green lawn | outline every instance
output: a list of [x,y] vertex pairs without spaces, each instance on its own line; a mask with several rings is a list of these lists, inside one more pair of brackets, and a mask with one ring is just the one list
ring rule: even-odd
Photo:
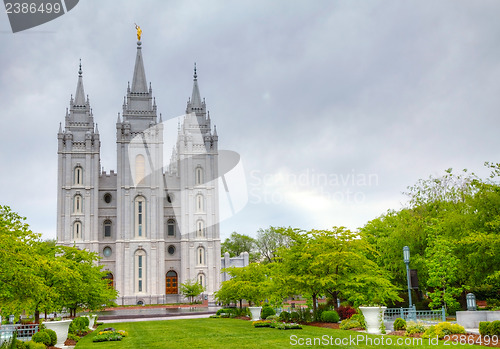
[[[267,328],[253,328],[250,321],[231,319],[201,319],[156,321],[109,324],[100,326],[99,328],[110,327],[129,332],[129,336],[118,342],[109,342],[93,343],[92,338],[99,330],[85,337],[77,344],[76,349],[116,349],[136,348],[153,349],[180,348],[184,349],[197,348],[209,349],[222,348],[263,348],[267,349],[276,348],[291,348],[295,347],[306,348],[329,347],[352,348],[378,348],[391,346],[376,341],[392,339],[392,347],[428,349],[435,348],[450,348],[440,341],[438,345],[429,344],[429,340],[423,340],[423,344],[405,345],[395,345],[398,339],[405,341],[405,337],[367,335],[353,331],[334,330],[310,326],[306,326],[301,330],[282,330]],[[343,340],[347,345],[335,345],[335,339],[339,341]],[[313,341],[316,337],[316,345],[307,345],[305,341]],[[366,345],[366,337],[375,341],[370,345]],[[464,345],[468,348],[480,348],[477,346]]]

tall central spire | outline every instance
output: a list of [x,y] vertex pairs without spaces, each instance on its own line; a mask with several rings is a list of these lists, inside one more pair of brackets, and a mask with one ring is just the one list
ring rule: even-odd
[[81,59],[80,60],[79,68],[78,75],[79,73],[77,87],[75,95],[74,105],[81,106],[85,105],[85,96],[83,84],[82,74],[82,70]]
[[144,66],[143,62],[141,45],[141,41],[137,41],[137,51],[135,64],[133,77],[131,91],[133,93],[148,93],[148,89]]

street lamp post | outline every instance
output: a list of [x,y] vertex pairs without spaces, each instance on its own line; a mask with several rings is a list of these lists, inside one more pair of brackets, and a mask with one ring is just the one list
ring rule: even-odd
[[406,264],[407,278],[408,290],[409,308],[413,307],[412,306],[411,290],[410,277],[409,267],[410,259],[410,250],[408,246],[404,246],[403,248],[403,252],[404,262]]

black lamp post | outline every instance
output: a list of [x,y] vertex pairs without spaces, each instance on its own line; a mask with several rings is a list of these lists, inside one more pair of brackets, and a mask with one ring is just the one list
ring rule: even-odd
[[407,276],[408,292],[409,304],[409,308],[413,307],[412,306],[411,290],[410,277],[409,267],[410,259],[410,250],[408,246],[404,246],[403,248],[403,252],[404,262],[406,265]]

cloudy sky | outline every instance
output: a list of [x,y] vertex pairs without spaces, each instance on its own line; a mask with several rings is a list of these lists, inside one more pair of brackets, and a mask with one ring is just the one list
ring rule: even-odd
[[63,16],[39,27],[13,34],[6,13],[0,15],[0,202],[27,217],[33,230],[55,239],[56,213],[57,132],[77,83],[78,61],[82,58],[84,83],[101,135],[101,164],[107,170],[116,169],[115,122],[133,72],[136,47],[135,22],[143,29],[143,54],[147,78],[151,82],[159,110],[166,119],[183,114],[192,86],[193,63],[197,61],[200,89],[219,133],[219,148],[239,152],[245,173],[248,202],[243,209],[220,225],[222,239],[234,231],[254,236],[260,227],[291,226],[306,229],[342,225],[355,229],[390,209],[399,209],[406,199],[402,192],[420,178],[441,174],[446,168],[468,169],[485,176],[483,161],[500,162],[499,112],[500,108],[500,2],[496,0],[404,1],[397,0],[347,1],[252,0],[232,1],[111,1],[85,0]]

